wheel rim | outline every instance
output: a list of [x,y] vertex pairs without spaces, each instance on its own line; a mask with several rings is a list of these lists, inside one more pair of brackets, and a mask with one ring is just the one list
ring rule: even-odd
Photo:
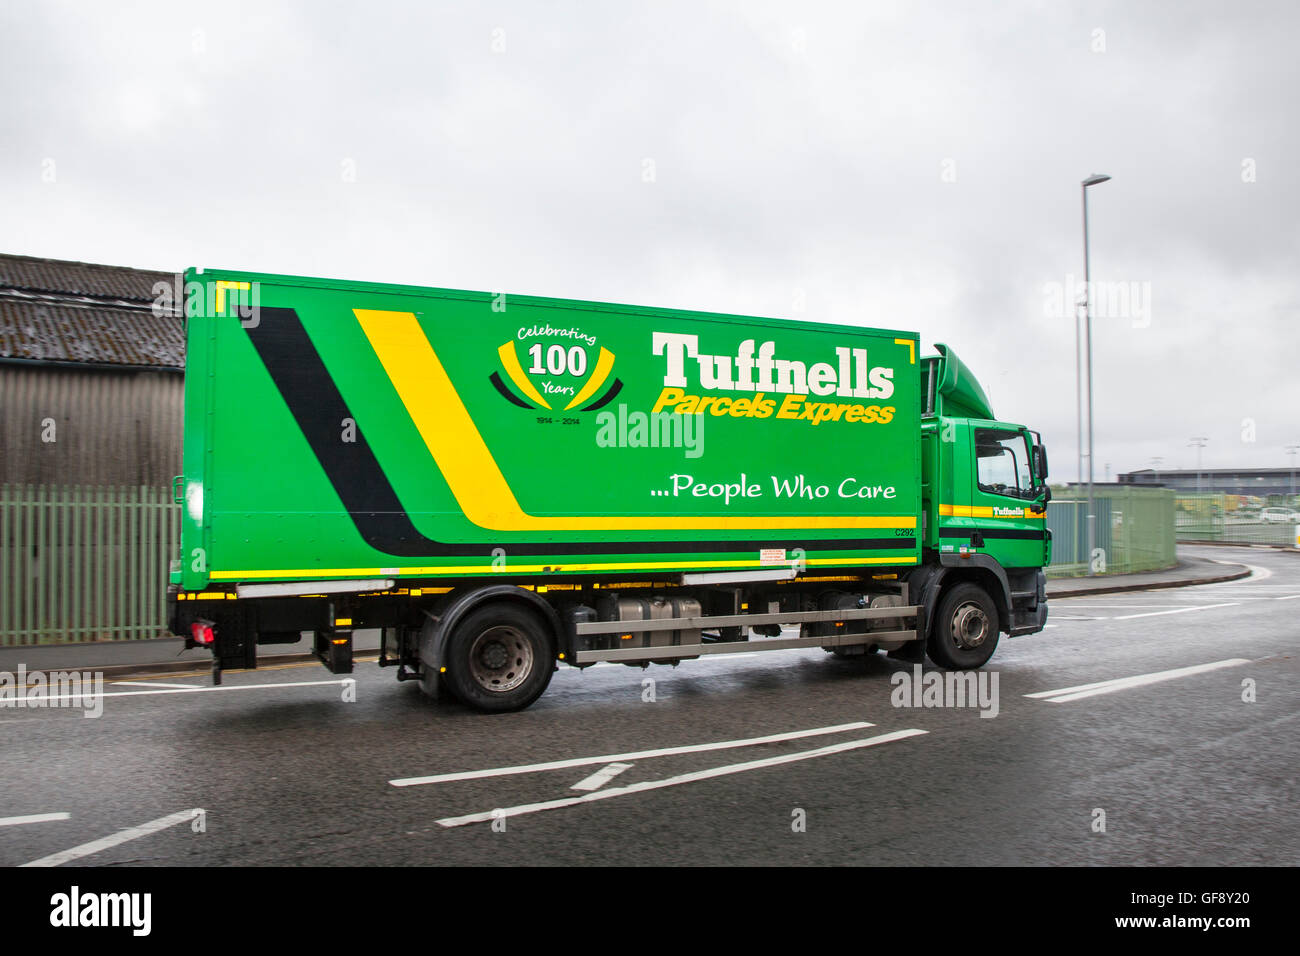
[[520,630],[507,626],[498,626],[487,629],[475,639],[469,653],[469,671],[475,682],[484,689],[493,692],[508,692],[520,686],[532,672],[534,661],[532,644]]
[[988,639],[990,627],[989,618],[977,603],[965,603],[955,609],[951,623],[952,635],[957,646],[964,649],[972,649],[980,646]]

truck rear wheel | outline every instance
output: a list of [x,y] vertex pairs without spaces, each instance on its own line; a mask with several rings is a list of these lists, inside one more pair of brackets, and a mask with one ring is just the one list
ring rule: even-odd
[[523,709],[536,700],[546,689],[555,666],[554,639],[537,617],[524,608],[503,603],[480,608],[471,612],[456,625],[447,645],[447,671],[445,678],[455,696],[468,706],[486,712],[503,712]]
[[927,647],[929,655],[936,664],[947,669],[962,670],[978,668],[987,662],[995,651],[999,637],[997,608],[988,594],[978,585],[966,581],[949,589],[940,600]]

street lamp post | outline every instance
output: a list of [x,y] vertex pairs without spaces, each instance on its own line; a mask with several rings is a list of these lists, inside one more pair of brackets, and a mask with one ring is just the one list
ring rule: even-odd
[[1160,484],[1159,473],[1159,466],[1164,461],[1163,457],[1157,456],[1150,459],[1150,460],[1154,467],[1155,477],[1154,484]]
[[1094,575],[1093,555],[1095,548],[1095,508],[1093,484],[1094,466],[1094,442],[1091,332],[1092,306],[1089,241],[1087,188],[1110,180],[1108,175],[1094,174],[1081,182],[1085,263],[1085,314],[1087,361],[1088,449],[1087,531],[1088,535],[1088,575]]
[[1197,494],[1202,494],[1201,477],[1202,451],[1208,442],[1208,437],[1191,437],[1188,447],[1197,447],[1198,451],[1197,460],[1196,485],[1196,490]]
[[1083,303],[1076,303],[1074,311],[1076,338],[1076,411],[1077,415],[1076,430],[1076,452],[1077,472],[1076,489],[1083,484],[1083,452],[1082,448],[1083,436],[1082,411],[1083,401],[1082,368],[1082,318],[1079,306]]
[[1300,451],[1300,445],[1290,445],[1285,447],[1287,453],[1291,458],[1290,477],[1292,504],[1294,507],[1294,500],[1296,496],[1296,456],[1298,451]]

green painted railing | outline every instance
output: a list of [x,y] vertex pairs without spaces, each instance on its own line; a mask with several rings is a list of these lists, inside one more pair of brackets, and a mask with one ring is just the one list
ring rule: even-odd
[[0,646],[165,637],[165,592],[170,562],[177,553],[181,513],[167,488],[2,485],[0,489]]
[[1300,523],[1300,499],[1290,496],[1273,496],[1267,499],[1253,499],[1260,504],[1247,505],[1240,496],[1224,494],[1179,495],[1176,501],[1176,531],[1178,540],[1296,546],[1297,527]]
[[[1101,550],[1105,574],[1119,574],[1163,569],[1176,565],[1174,492],[1166,489],[1103,486],[1096,488],[1094,496],[1094,548]],[[1053,535],[1053,558],[1047,574],[1054,577],[1082,576],[1088,573],[1086,489],[1072,485],[1053,489],[1054,498],[1048,505],[1047,524]]]

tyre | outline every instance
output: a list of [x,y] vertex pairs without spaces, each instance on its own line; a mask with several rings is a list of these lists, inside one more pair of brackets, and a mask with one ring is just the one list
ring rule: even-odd
[[999,637],[997,609],[993,601],[983,588],[973,583],[960,583],[946,591],[940,600],[927,646],[928,654],[936,664],[947,669],[962,670],[978,668],[987,662],[996,648]]
[[545,691],[555,667],[555,646],[553,637],[537,616],[525,608],[506,604],[496,604],[475,609],[456,625],[447,643],[445,684],[460,701],[477,710],[488,712],[516,711],[527,707]]

